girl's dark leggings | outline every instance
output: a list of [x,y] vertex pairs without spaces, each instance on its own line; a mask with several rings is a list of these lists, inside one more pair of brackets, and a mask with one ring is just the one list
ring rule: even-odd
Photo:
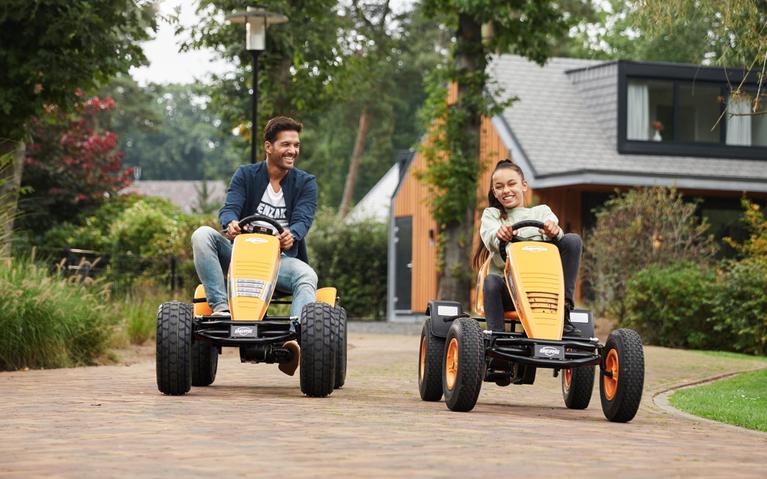
[[[488,274],[484,282],[483,291],[484,307],[488,329],[495,331],[504,331],[504,311],[514,310],[514,306],[503,278],[495,274]],[[559,249],[563,267],[565,287],[565,301],[571,308],[574,304],[573,298],[576,280],[577,278],[582,250],[582,241],[579,235],[572,233],[567,233],[557,244]]]

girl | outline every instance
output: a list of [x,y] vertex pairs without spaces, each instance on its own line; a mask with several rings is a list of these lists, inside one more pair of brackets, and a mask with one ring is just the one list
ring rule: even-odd
[[[503,279],[504,263],[500,256],[499,245],[501,241],[511,241],[513,235],[532,240],[557,239],[557,245],[561,256],[565,282],[565,306],[566,310],[564,332],[564,336],[580,336],[581,332],[572,326],[569,320],[569,312],[574,308],[573,295],[578,272],[582,247],[582,240],[577,234],[571,233],[565,234],[558,225],[558,219],[548,206],[540,205],[530,208],[525,208],[525,196],[528,186],[520,167],[508,159],[498,162],[492,174],[488,196],[489,207],[483,211],[480,228],[481,241],[475,252],[473,264],[478,271],[489,256],[491,260],[483,287],[484,307],[488,328],[493,331],[504,331],[504,311],[513,310],[514,306]],[[544,223],[544,229],[524,228],[513,232],[510,225],[524,220],[537,220]]]

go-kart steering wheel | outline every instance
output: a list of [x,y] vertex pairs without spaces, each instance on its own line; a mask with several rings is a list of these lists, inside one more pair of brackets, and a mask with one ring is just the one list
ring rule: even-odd
[[[284,229],[276,220],[262,215],[250,215],[240,220],[238,225],[241,230],[246,233],[250,233],[255,232],[258,227],[260,233],[270,233],[276,236],[283,233]],[[255,224],[258,222],[264,222],[275,228],[277,234],[274,234],[274,231],[269,231],[265,226]]]
[[[511,227],[513,231],[517,231],[522,228],[529,227],[535,227],[540,229],[544,229],[544,223],[537,220],[524,220],[514,223]],[[521,241],[527,241],[528,238],[517,236],[519,235],[513,235],[510,242],[502,241],[499,244],[499,252],[503,261],[506,262],[506,248],[508,244]],[[555,243],[559,241],[554,238],[548,238],[542,241]],[[546,237],[545,233],[543,236]]]

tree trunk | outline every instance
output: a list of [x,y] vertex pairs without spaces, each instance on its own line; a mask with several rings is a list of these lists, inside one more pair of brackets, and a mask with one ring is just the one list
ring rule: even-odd
[[[468,119],[462,126],[463,132],[458,154],[466,158],[473,158],[477,163],[477,172],[479,167],[479,143],[481,116],[476,98],[483,93],[484,84],[466,81],[468,77],[483,73],[486,65],[485,54],[481,34],[481,24],[469,15],[460,14],[458,20],[458,30],[456,38],[456,65],[460,73],[457,86],[457,102],[451,107],[465,110]],[[445,224],[442,233],[444,237],[442,244],[443,266],[439,281],[438,298],[462,302],[466,310],[470,310],[470,291],[473,275],[470,263],[472,240],[474,232],[474,213],[477,200],[473,199],[464,214],[464,218]],[[457,191],[449,194],[466,194],[473,198],[477,188],[476,177],[465,184],[471,191]],[[449,152],[449,161],[453,160],[455,152]]]
[[0,140],[0,229],[0,258],[9,258],[11,254],[11,242],[20,186],[25,148],[24,143],[5,140]]
[[339,210],[339,216],[343,219],[347,214],[353,201],[353,194],[355,189],[358,173],[360,161],[363,153],[367,134],[369,126],[367,107],[363,107],[359,119],[357,135],[345,183],[343,195]]

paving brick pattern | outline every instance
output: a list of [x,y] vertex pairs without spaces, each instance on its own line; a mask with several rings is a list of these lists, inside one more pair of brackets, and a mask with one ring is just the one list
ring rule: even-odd
[[[297,377],[284,376],[274,365],[241,364],[231,349],[220,361],[217,382],[206,388],[193,388],[187,397],[161,396],[156,389],[154,361],[147,357],[133,365],[0,373],[0,477],[559,477],[767,477],[767,436],[677,417],[653,405],[652,395],[675,383],[734,368],[733,362],[700,356],[679,362],[668,349],[647,348],[647,388],[636,420],[627,424],[612,424],[603,419],[597,389],[586,411],[566,410],[559,391],[559,380],[541,370],[535,385],[501,388],[485,382],[476,408],[471,413],[452,413],[441,403],[420,402],[416,383],[418,335],[399,336],[350,332],[348,384],[327,399],[302,398]],[[698,357],[710,362],[705,368]]]

